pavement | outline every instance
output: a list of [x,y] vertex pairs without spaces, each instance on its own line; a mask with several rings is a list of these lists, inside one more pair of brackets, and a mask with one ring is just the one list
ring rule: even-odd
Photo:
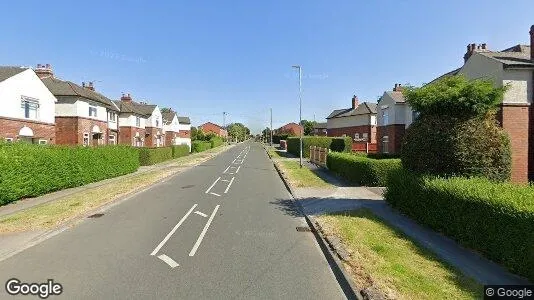
[[[345,296],[317,242],[311,232],[297,231],[296,226],[307,226],[261,145],[257,143],[245,142],[195,167],[176,175],[144,192],[105,210],[100,217],[87,219],[42,242],[0,262],[0,283],[14,277],[26,283],[43,282],[52,279],[64,287],[59,299],[223,299],[253,298],[264,299],[343,299]],[[11,297],[2,288],[0,299]]]

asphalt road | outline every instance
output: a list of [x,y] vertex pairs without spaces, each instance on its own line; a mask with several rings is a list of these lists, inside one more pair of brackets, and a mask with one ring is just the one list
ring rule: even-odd
[[[339,299],[345,297],[311,232],[296,232],[296,227],[306,223],[291,206],[290,196],[260,144],[247,141],[210,160],[109,209],[99,218],[87,219],[76,226],[0,263],[0,280],[3,286],[9,278],[17,278],[23,282],[45,282],[50,278],[62,285],[63,294],[48,298],[83,299],[222,299],[256,298],[267,299]],[[13,299],[2,287],[0,298]]]

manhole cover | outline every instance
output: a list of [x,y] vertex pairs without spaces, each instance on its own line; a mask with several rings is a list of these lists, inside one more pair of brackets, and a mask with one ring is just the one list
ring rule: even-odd
[[299,232],[311,232],[311,229],[309,227],[305,226],[299,226],[295,228],[297,229],[296,230]]
[[184,189],[191,188],[195,186],[193,185],[187,185],[180,188]]
[[98,218],[103,216],[105,214],[101,213],[98,213],[88,216],[88,218]]

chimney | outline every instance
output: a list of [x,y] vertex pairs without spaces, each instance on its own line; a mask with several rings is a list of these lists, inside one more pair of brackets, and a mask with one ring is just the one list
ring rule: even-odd
[[354,109],[358,106],[359,102],[358,104],[358,99],[356,95],[353,95],[352,100],[352,109]]
[[89,83],[82,82],[82,87],[83,87],[90,90],[94,91],[95,89],[93,83],[94,82],[87,82]]
[[396,83],[398,84],[395,84],[393,91],[397,92],[401,92],[403,88],[401,85],[402,84]]
[[49,78],[53,78],[53,72],[50,64],[37,64],[37,66],[34,70],[37,75],[40,79]]
[[129,93],[128,94],[124,94],[123,92],[121,99],[120,100],[124,102],[132,102],[132,99]]
[[534,25],[532,25],[530,29],[530,52],[531,50],[530,56],[532,61],[534,61]]

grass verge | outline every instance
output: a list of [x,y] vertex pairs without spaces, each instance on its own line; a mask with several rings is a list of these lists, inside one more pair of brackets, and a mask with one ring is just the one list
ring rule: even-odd
[[318,220],[327,234],[339,237],[351,256],[350,261],[345,264],[351,276],[358,286],[364,288],[374,285],[384,292],[388,297],[403,299],[477,299],[482,298],[482,286],[475,281],[441,260],[431,252],[421,247],[401,232],[391,227],[366,209],[361,209],[355,211],[319,216]]
[[270,148],[272,149],[268,149],[268,151],[269,155],[273,158],[283,158],[279,153],[279,152],[274,149]]
[[280,161],[279,165],[282,170],[287,176],[291,185],[295,187],[331,187],[331,185],[318,176],[313,172],[309,169],[305,167],[300,168],[299,162],[294,161]]

